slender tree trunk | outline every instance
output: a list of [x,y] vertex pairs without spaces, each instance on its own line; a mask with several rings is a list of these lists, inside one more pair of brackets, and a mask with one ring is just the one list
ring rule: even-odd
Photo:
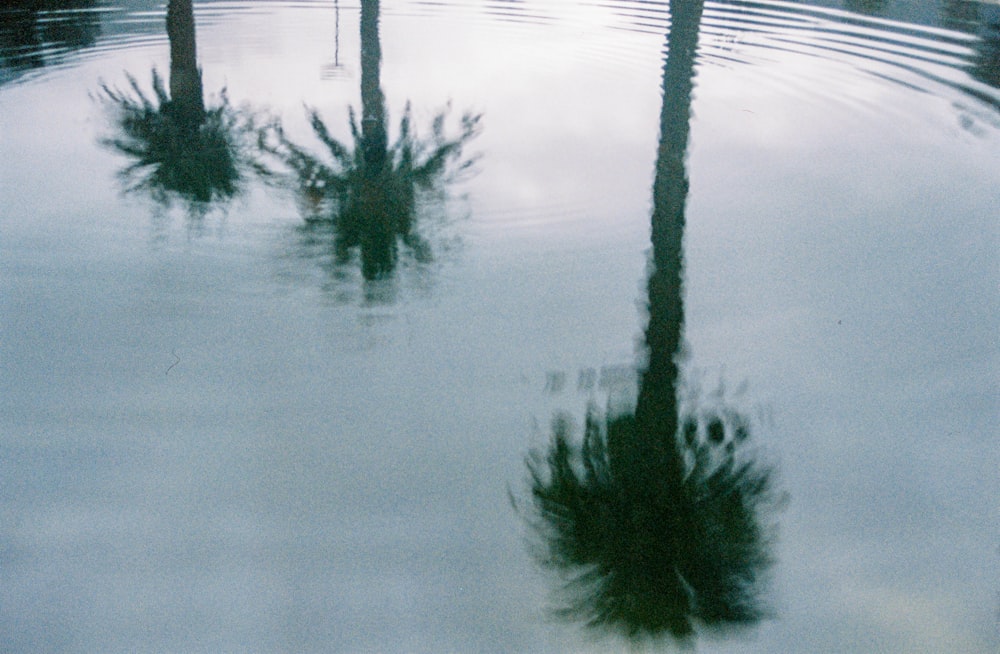
[[195,26],[192,0],[169,0],[167,12],[167,31],[170,44],[170,68],[169,87],[172,109],[176,118],[187,125],[199,125],[204,121],[205,111],[200,71],[197,62]]
[[361,88],[362,110],[362,143],[366,171],[379,174],[385,165],[387,154],[387,133],[385,115],[385,102],[380,83],[381,52],[379,30],[379,0],[362,0],[361,7]]
[[[652,260],[648,286],[648,322],[645,334],[647,360],[642,374],[636,410],[634,443],[614,445],[620,455],[628,451],[627,464],[638,468],[637,488],[661,488],[664,481],[680,481],[683,475],[682,463],[676,445],[678,422],[677,388],[679,381],[678,357],[681,349],[684,318],[683,293],[683,240],[688,181],[685,163],[689,132],[696,46],[703,3],[699,0],[673,0],[670,4],[671,18],[663,76],[663,102],[661,111],[660,136],[653,190],[653,207],[651,221]],[[650,484],[649,474],[656,476],[660,482]]]
[[363,176],[359,201],[362,269],[365,279],[374,279],[391,271],[395,264],[396,246],[396,235],[393,229],[391,193],[385,103],[380,83],[381,52],[379,30],[379,0],[361,0],[361,62],[362,134]]

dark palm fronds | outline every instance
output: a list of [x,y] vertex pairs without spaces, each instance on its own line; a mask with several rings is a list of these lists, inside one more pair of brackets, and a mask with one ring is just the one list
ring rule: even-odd
[[258,130],[254,116],[250,112],[232,107],[225,89],[220,92],[217,103],[196,115],[176,110],[176,104],[169,96],[160,73],[154,69],[152,73],[152,95],[144,91],[134,76],[128,74],[129,89],[123,90],[102,83],[98,98],[111,114],[116,133],[100,141],[132,161],[119,172],[127,191],[146,191],[159,201],[166,202],[175,195],[193,203],[206,203],[230,199],[240,193],[247,178],[250,174],[269,175],[268,170],[257,160],[254,140]]
[[741,457],[734,439],[725,444],[677,439],[675,447],[665,449],[664,460],[621,461],[615,452],[639,451],[632,446],[650,437],[632,414],[603,418],[592,407],[587,414],[581,443],[573,442],[571,422],[565,415],[554,419],[551,442],[545,453],[533,451],[527,459],[531,496],[529,506],[519,506],[535,536],[532,553],[541,565],[558,573],[562,581],[553,615],[634,639],[668,637],[681,644],[691,644],[696,626],[717,629],[752,624],[769,615],[763,600],[762,583],[773,561],[770,552],[774,529],[768,516],[782,501],[775,488],[773,470],[749,457]]
[[398,136],[385,154],[372,160],[366,157],[365,138],[354,109],[349,107],[349,126],[352,143],[346,145],[333,136],[317,110],[307,107],[309,123],[326,152],[321,156],[289,139],[279,125],[273,130],[277,138],[265,148],[289,169],[307,221],[329,221],[334,223],[337,233],[336,241],[338,253],[345,257],[348,249],[375,243],[389,248],[398,238],[420,257],[427,257],[429,250],[414,228],[418,202],[418,193],[438,190],[471,170],[477,159],[473,157],[462,159],[462,151],[467,142],[479,134],[481,116],[468,113],[461,117],[459,133],[453,137],[444,133],[450,106],[439,112],[432,121],[431,136],[422,140],[413,129],[411,107],[407,104],[399,124]]
[[431,136],[426,140],[421,140],[413,130],[411,105],[407,102],[400,122],[399,137],[391,148],[396,169],[400,175],[411,177],[413,184],[425,189],[433,189],[437,184],[457,181],[470,173],[479,159],[477,155],[462,160],[462,151],[466,143],[482,132],[481,114],[464,113],[460,119],[460,130],[457,136],[450,137],[445,134],[446,120],[451,110],[450,104],[436,114],[431,124]]

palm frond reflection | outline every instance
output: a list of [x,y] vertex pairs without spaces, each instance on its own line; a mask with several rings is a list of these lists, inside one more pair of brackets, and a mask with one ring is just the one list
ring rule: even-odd
[[620,411],[600,413],[592,404],[586,414],[581,438],[577,439],[569,416],[556,415],[548,448],[531,452],[526,459],[530,496],[524,501],[511,497],[534,535],[532,552],[538,562],[561,578],[553,614],[605,631],[618,632],[633,641],[668,638],[681,645],[692,645],[697,631],[730,629],[754,624],[770,613],[765,600],[765,577],[774,560],[770,551],[776,528],[771,516],[783,501],[771,466],[759,460],[749,446],[751,420],[722,399],[710,405],[700,400],[682,370],[687,354],[684,346],[683,241],[688,180],[685,166],[696,49],[702,2],[672,1],[669,52],[664,68],[660,134],[654,182],[644,355],[636,401]]
[[169,90],[156,68],[151,72],[151,92],[144,91],[135,77],[127,73],[128,87],[123,90],[103,82],[96,96],[111,116],[115,134],[100,141],[132,161],[119,172],[126,190],[147,192],[158,202],[166,204],[175,196],[183,198],[196,213],[211,202],[229,200],[241,192],[248,177],[254,174],[268,175],[268,171],[259,161],[258,141],[261,133],[253,112],[232,106],[224,88],[214,105],[206,107],[200,69],[198,65],[195,23],[192,0],[170,0],[167,5],[166,28],[170,49]]
[[727,426],[716,415],[700,428],[688,417],[681,438],[663,448],[656,448],[656,438],[632,413],[604,415],[591,405],[579,439],[570,416],[560,414],[553,420],[551,442],[545,450],[533,450],[527,459],[531,505],[519,507],[533,531],[532,554],[542,566],[558,573],[561,581],[555,599],[553,615],[634,639],[670,637],[682,643],[692,641],[696,626],[715,630],[752,625],[771,614],[764,597],[764,577],[773,563],[771,549],[776,529],[768,518],[784,501],[772,467],[757,460],[741,445],[747,437],[745,422]]
[[329,222],[335,226],[334,250],[337,261],[347,263],[353,251],[359,252],[363,277],[369,281],[389,277],[396,267],[401,243],[418,261],[430,259],[431,251],[417,229],[419,200],[442,195],[445,185],[471,171],[476,158],[463,157],[464,146],[481,131],[481,115],[467,112],[460,117],[457,133],[449,136],[446,129],[451,110],[449,104],[432,119],[428,138],[418,137],[409,103],[404,108],[395,142],[389,144],[387,112],[381,82],[381,45],[379,33],[380,1],[362,0],[360,20],[361,118],[350,108],[350,144],[339,141],[315,109],[307,110],[313,134],[327,151],[319,156],[286,136],[280,124],[273,125],[274,141],[264,147],[291,171],[291,185],[296,191],[306,223]]
[[102,83],[98,98],[107,108],[114,124],[116,134],[101,139],[101,143],[132,160],[118,172],[127,191],[147,191],[157,202],[168,203],[173,195],[192,203],[208,203],[227,200],[239,194],[246,179],[253,174],[267,175],[265,167],[258,162],[256,141],[259,128],[252,114],[232,106],[224,88],[219,95],[218,102],[194,116],[180,112],[168,93],[160,73],[153,69],[151,91],[145,91],[134,76],[126,74],[129,85],[125,90]]
[[317,110],[308,109],[308,118],[313,132],[326,151],[321,156],[289,139],[278,125],[276,142],[266,147],[291,171],[290,183],[295,191],[306,223],[330,223],[334,228],[334,246],[337,262],[346,263],[355,249],[359,250],[365,279],[376,279],[391,273],[396,264],[400,242],[418,262],[431,260],[431,250],[416,226],[421,196],[426,200],[441,196],[446,185],[472,173],[476,157],[463,157],[463,147],[481,131],[481,115],[469,113],[461,115],[456,135],[448,134],[446,128],[451,110],[449,105],[435,115],[428,138],[421,138],[414,127],[411,108],[408,103],[400,120],[396,141],[375,156],[352,107],[349,122],[352,143],[344,143],[335,138]]

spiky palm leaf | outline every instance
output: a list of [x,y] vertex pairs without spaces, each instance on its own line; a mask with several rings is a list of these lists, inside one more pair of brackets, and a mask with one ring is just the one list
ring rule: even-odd
[[231,106],[225,88],[220,92],[218,103],[195,120],[177,113],[159,72],[152,69],[152,96],[144,91],[134,76],[126,74],[130,91],[124,91],[103,83],[98,98],[111,113],[118,134],[100,140],[103,144],[119,152],[132,161],[119,172],[127,191],[146,191],[159,201],[168,202],[171,196],[179,196],[190,202],[201,203],[230,199],[241,191],[242,185],[250,174],[269,175],[269,171],[256,157],[253,142],[258,131],[253,114]]
[[527,459],[531,494],[530,507],[520,507],[537,537],[532,551],[541,565],[559,573],[563,580],[554,612],[559,617],[582,621],[591,627],[621,632],[631,638],[668,636],[679,642],[690,642],[696,624],[718,628],[754,623],[769,614],[761,598],[761,580],[773,562],[769,549],[774,534],[767,515],[782,502],[773,482],[773,469],[750,458],[740,459],[734,445],[680,440],[667,455],[676,461],[616,461],[612,452],[625,450],[610,445],[623,439],[638,443],[649,437],[631,413],[602,419],[592,407],[587,413],[582,442],[573,442],[571,421],[564,415],[554,419],[551,442],[546,452],[533,451]]
[[[430,259],[430,248],[415,230],[418,191],[432,191],[457,178],[457,173],[469,173],[476,158],[462,159],[463,146],[480,132],[480,116],[468,114],[462,116],[460,134],[451,138],[444,133],[450,106],[439,112],[432,121],[431,136],[422,141],[413,130],[411,107],[407,104],[399,123],[398,137],[388,148],[383,165],[377,170],[367,170],[363,133],[354,108],[350,106],[348,124],[352,143],[348,145],[335,138],[316,109],[307,107],[307,118],[314,134],[326,151],[323,155],[316,154],[287,137],[279,125],[275,130],[276,142],[266,148],[289,169],[302,201],[307,222],[331,221],[336,229],[335,249],[340,260],[349,259],[349,249],[362,247],[362,264],[367,266],[366,279],[387,272],[394,266],[395,241],[399,240],[409,247],[419,261]],[[366,259],[365,252],[379,242],[381,260],[374,263]]]

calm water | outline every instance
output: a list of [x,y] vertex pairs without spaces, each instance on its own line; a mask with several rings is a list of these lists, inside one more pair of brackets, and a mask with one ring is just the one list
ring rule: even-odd
[[[382,0],[375,41],[382,48],[379,78],[362,56],[359,2],[195,1],[196,43],[205,106],[221,111],[247,162],[268,159],[241,125],[281,125],[286,141],[323,153],[304,106],[315,108],[337,142],[351,143],[349,105],[363,117],[381,89],[390,144],[410,102],[412,126],[426,144],[437,113],[450,103],[445,134],[458,135],[462,112],[481,114],[480,133],[464,143],[475,173],[418,193],[411,208],[420,238],[380,259],[356,243],[333,244],[345,227],[304,220],[326,208],[289,176],[261,179],[247,166],[200,187],[121,174],[134,159],[107,143],[126,138],[103,86],[135,100],[128,77],[154,102],[153,69],[175,101],[165,3],[144,0],[38,1],[0,12],[0,652],[621,652],[624,642],[552,617],[554,577],[531,556],[528,528],[509,501],[527,494],[525,455],[548,444],[551,417],[563,410],[582,423],[587,403],[628,402],[645,326],[653,185],[663,164],[664,61],[671,23],[668,2]],[[1000,311],[1000,5],[958,1],[772,2],[707,2],[699,17],[684,171],[689,181],[684,238],[685,387],[736,408],[753,424],[753,451],[774,464],[788,505],[773,517],[779,529],[765,593],[773,615],[748,629],[696,638],[704,652],[996,652],[1000,642],[1000,455],[997,442]]]

